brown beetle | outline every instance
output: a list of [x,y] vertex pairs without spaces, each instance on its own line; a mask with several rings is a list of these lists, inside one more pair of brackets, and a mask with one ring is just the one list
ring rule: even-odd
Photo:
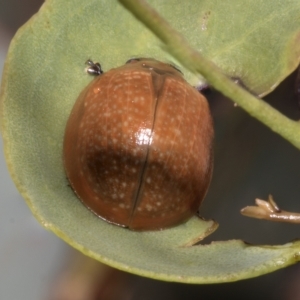
[[64,162],[67,176],[73,189],[83,203],[98,216],[109,222],[135,230],[150,230],[170,227],[186,221],[195,214],[206,193],[211,178],[212,168],[212,148],[213,130],[212,121],[208,105],[204,96],[186,82],[179,70],[170,65],[151,59],[131,59],[125,65],[102,74],[100,65],[93,65],[89,62],[92,74],[99,74],[79,96],[70,115],[66,128],[64,142]]

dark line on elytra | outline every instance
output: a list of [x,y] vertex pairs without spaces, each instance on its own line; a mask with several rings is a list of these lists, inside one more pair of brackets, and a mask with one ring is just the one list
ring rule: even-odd
[[[145,171],[149,164],[148,161],[149,156],[150,152],[150,145],[152,141],[153,136],[153,132],[155,124],[157,111],[157,108],[159,100],[159,93],[157,93],[156,101],[154,109],[153,120],[150,138],[148,142],[146,154],[141,171],[140,172],[140,177],[139,184],[135,194],[134,200],[134,204],[132,208],[131,214],[129,222],[129,227],[131,223],[137,207],[140,202],[142,196],[141,193],[142,189],[144,185],[145,173]],[[151,73],[151,78],[152,78],[152,74]],[[153,84],[153,80],[152,80],[152,84]],[[154,92],[154,87],[153,90]]]

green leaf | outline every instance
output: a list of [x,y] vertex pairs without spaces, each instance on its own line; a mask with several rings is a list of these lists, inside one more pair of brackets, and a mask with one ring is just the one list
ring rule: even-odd
[[[89,58],[101,62],[104,71],[120,65],[133,56],[153,57],[165,61],[170,57],[161,49],[158,40],[114,0],[69,1],[47,0],[41,9],[17,34],[11,44],[5,67],[1,93],[1,128],[5,146],[6,159],[14,181],[36,217],[45,227],[53,231],[71,245],[90,256],[119,269],[154,278],[181,282],[202,283],[233,281],[263,274],[299,261],[300,242],[279,246],[249,246],[240,241],[218,242],[203,246],[189,246],[214,230],[216,226],[212,221],[205,222],[195,217],[185,224],[171,229],[157,232],[134,232],[108,224],[95,216],[81,204],[68,185],[62,162],[62,144],[65,125],[72,107],[80,92],[92,79],[84,72],[84,62]],[[251,70],[246,53],[253,53],[252,58],[259,54],[248,49],[254,40],[261,47],[265,46],[252,36],[262,22],[255,21],[258,25],[251,28],[251,42],[242,39],[243,48],[238,45],[242,30],[241,14],[236,12],[239,4],[229,3],[237,8],[226,7],[214,1],[185,1],[184,8],[179,1],[158,1],[150,1],[159,11],[184,33],[194,46],[213,58],[226,71],[236,70],[245,75],[242,79],[257,91],[266,91],[295,67],[295,60],[290,56],[290,67],[266,73],[267,69],[263,58]],[[257,10],[257,3],[253,0],[253,6],[247,7],[245,19],[258,20],[280,10],[280,4],[269,1],[260,4],[266,9]],[[290,1],[284,10],[289,21],[299,8],[295,1]],[[288,39],[291,45],[296,29],[279,34]],[[282,56],[282,50],[288,43],[276,41],[281,46],[275,50]],[[203,19],[209,8],[210,13],[203,31]],[[239,53],[239,59],[228,61],[232,53]],[[192,83],[196,77],[187,71],[187,77]],[[265,26],[265,31],[280,22],[275,18],[276,22]],[[263,73],[264,84],[254,78]],[[280,57],[280,66],[286,66],[285,59]],[[237,16],[237,26],[233,26],[234,16]],[[231,17],[221,17],[226,11]],[[244,28],[249,29],[249,20]],[[241,33],[233,34],[234,29]],[[231,29],[225,29],[226,23]],[[263,67],[257,71],[257,65]],[[268,6],[270,13],[265,12]]]
[[[184,8],[178,0],[165,1],[153,0],[148,2],[177,30],[185,37],[191,46],[222,69],[229,76],[241,79],[245,86],[255,94],[262,96],[270,92],[299,65],[300,53],[300,21],[299,17],[300,11],[300,4],[298,0],[284,1],[262,0],[242,1],[238,0],[232,1],[205,0],[185,1]],[[198,78],[187,72],[186,77],[193,84],[197,84]]]
[[[188,1],[185,5],[189,26],[182,20],[178,22],[173,21],[174,13],[171,7],[173,1],[168,1],[170,8],[162,12],[157,9],[172,25],[176,29],[184,35],[193,48],[201,52],[203,56],[211,60],[229,76],[238,78],[254,93],[258,95],[265,95],[271,91],[299,65],[300,51],[300,17],[300,2],[296,0],[288,1],[262,1],[258,0],[246,1],[219,1],[203,0],[198,2],[198,9],[195,9],[195,1]],[[174,11],[180,19],[180,9]]]

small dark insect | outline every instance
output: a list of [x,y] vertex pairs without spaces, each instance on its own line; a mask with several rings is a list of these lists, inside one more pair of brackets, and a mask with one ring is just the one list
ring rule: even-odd
[[86,69],[88,74],[98,76],[96,75],[100,75],[103,74],[103,70],[101,69],[101,65],[97,62],[95,63],[89,59],[88,59],[85,64],[88,65],[87,69]]

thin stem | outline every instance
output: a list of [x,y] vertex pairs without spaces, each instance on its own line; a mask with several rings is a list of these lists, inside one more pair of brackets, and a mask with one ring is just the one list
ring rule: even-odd
[[192,72],[200,74],[205,77],[210,84],[229,98],[254,117],[287,140],[300,150],[300,123],[296,121],[291,120],[262,100],[255,97],[245,90],[236,84],[229,78],[214,64],[192,48],[184,37],[174,29],[152,8],[143,0],[119,0],[119,2],[131,12],[134,16],[148,27],[165,45],[168,52],[172,55],[184,66]]

